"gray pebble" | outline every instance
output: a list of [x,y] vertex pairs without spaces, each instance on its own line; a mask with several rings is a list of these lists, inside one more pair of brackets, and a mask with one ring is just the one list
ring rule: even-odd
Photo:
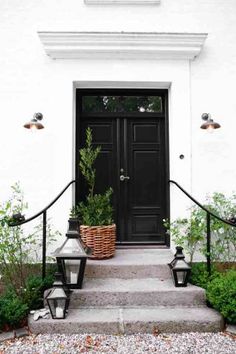
[[83,334],[66,335],[62,334],[30,336],[5,342],[0,344],[0,353],[9,354],[50,354],[55,353],[59,354],[84,353],[101,353],[138,354],[148,353],[165,354],[231,354],[236,354],[236,338],[223,333],[185,333],[183,334],[160,334],[155,336],[150,334],[141,334],[118,336],[107,335]]

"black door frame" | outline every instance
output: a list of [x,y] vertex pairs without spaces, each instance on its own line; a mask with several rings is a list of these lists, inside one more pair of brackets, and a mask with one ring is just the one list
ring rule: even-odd
[[[131,89],[125,88],[121,89],[107,88],[96,89],[88,88],[85,89],[81,88],[76,88],[75,117],[75,157],[75,171],[74,171],[77,182],[78,180],[78,169],[76,168],[79,161],[79,154],[78,149],[80,138],[80,118],[82,114],[81,110],[82,102],[82,97],[90,95],[124,95],[141,96],[143,95],[158,96],[162,95],[164,98],[164,104],[162,116],[164,112],[165,126],[165,172],[164,170],[166,187],[165,214],[168,219],[170,215],[170,193],[168,179],[169,181],[169,130],[168,97],[168,89]],[[142,117],[157,117],[159,113],[142,113]],[[78,199],[79,193],[79,183],[77,183],[75,190],[75,201],[79,200]],[[165,247],[170,247],[170,235],[168,233],[166,237]],[[132,244],[123,242],[122,244],[119,242],[116,244],[124,246],[133,246],[136,244]],[[124,117],[130,117],[135,116],[136,113],[124,113]],[[108,117],[117,117],[117,113],[110,113]],[[146,244],[139,243],[137,245],[142,247]],[[119,115],[122,119],[122,113],[119,112]],[[164,247],[156,244],[153,245],[160,247]],[[100,115],[96,113],[97,118]],[[92,117],[92,113],[88,116]],[[147,245],[152,246],[152,243]],[[101,112],[101,117],[103,114]]]

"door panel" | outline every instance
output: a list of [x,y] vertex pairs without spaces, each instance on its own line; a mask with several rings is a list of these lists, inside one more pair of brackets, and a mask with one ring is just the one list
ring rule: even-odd
[[[113,203],[117,228],[117,242],[123,244],[166,244],[166,236],[161,220],[167,216],[167,198],[166,167],[167,159],[165,125],[165,114],[154,113],[145,115],[141,112],[125,115],[124,111],[116,113],[88,114],[80,110],[79,115],[80,124],[77,135],[78,136],[77,149],[84,146],[87,126],[92,129],[94,146],[101,145],[101,152],[96,162],[96,193],[103,193],[110,185],[113,189]],[[79,179],[79,187],[77,193],[77,201],[85,198],[87,191],[85,183],[77,170],[77,175]],[[77,156],[77,167],[79,160],[79,156]],[[164,106],[162,100],[161,110]],[[124,175],[124,180],[119,179]],[[88,99],[88,104],[92,104]],[[97,102],[93,97],[93,101]]]
[[[94,146],[101,146],[101,151],[95,163],[96,173],[95,193],[102,193],[110,186],[114,188],[115,181],[114,168],[116,168],[116,127],[115,120],[111,119],[98,119],[95,118],[91,119],[82,120],[81,129],[81,142],[80,147],[85,146],[86,130],[89,126],[92,130],[93,140]],[[87,192],[87,189],[82,176],[80,176],[81,193],[80,194],[83,199]]]
[[130,179],[127,183],[128,185],[128,201],[127,199],[128,208],[127,212],[128,220],[127,238],[129,242],[155,242],[162,242],[164,239],[164,231],[162,225],[162,220],[164,216],[161,211],[163,208],[163,194],[165,189],[161,182],[161,172],[164,168],[165,158],[161,154],[161,148],[160,131],[162,123],[161,119],[152,118],[143,120],[137,119],[127,120],[127,128],[128,162]]

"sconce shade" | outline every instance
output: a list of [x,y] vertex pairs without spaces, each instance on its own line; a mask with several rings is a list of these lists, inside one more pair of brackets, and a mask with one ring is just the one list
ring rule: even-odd
[[43,118],[43,115],[40,113],[35,113],[32,120],[31,119],[28,123],[24,124],[24,127],[28,129],[37,129],[35,130],[43,129],[44,127],[42,123],[40,122]]
[[221,127],[219,123],[213,121],[215,120],[212,119],[207,120],[205,123],[202,124],[200,128],[203,129],[207,129],[211,128],[213,129],[217,129]]

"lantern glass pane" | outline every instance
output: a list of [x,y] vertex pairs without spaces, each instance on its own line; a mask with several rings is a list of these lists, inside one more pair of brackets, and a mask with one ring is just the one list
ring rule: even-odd
[[65,317],[66,299],[59,299],[53,298],[55,299],[48,299],[48,303],[51,310],[52,316],[53,318],[57,318],[60,319]]
[[65,264],[66,279],[66,283],[69,284],[77,284],[78,280],[78,277],[80,265],[80,260],[64,260]]
[[54,287],[50,293],[47,298],[50,299],[65,298],[67,297],[63,288],[64,287],[55,287],[55,289]]
[[82,246],[80,244],[76,238],[68,238],[65,243],[63,247],[60,250],[59,255],[62,254],[76,254],[77,257],[79,254],[84,255],[84,250]]
[[184,284],[186,279],[186,273],[187,275],[186,271],[178,271],[176,272],[178,284]]

